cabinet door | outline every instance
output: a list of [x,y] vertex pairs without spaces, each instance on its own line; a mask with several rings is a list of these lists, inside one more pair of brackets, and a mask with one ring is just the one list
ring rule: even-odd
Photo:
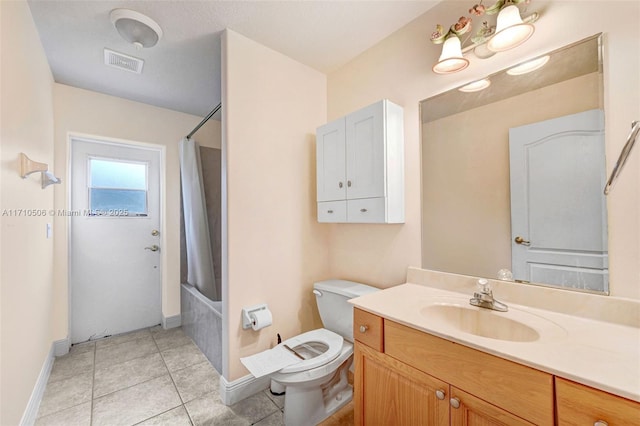
[[385,196],[385,136],[384,113],[384,100],[350,114],[346,117],[347,199],[353,199]]
[[535,424],[526,421],[506,411],[472,395],[458,389],[452,386],[450,403],[451,405],[451,426],[530,426]]
[[356,370],[355,377],[354,416],[356,425],[407,426],[446,426],[449,422],[448,389],[447,384],[396,360],[357,342],[355,346]]
[[346,182],[345,159],[345,119],[341,118],[318,128],[316,134],[317,181],[317,202],[326,201],[345,200],[347,187]]

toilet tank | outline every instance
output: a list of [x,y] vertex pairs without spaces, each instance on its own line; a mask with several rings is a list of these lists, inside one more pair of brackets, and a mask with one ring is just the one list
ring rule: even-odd
[[353,305],[347,302],[349,299],[361,296],[377,291],[378,289],[364,284],[343,280],[334,279],[318,282],[314,284],[314,293],[324,328],[339,334],[348,341],[353,342]]

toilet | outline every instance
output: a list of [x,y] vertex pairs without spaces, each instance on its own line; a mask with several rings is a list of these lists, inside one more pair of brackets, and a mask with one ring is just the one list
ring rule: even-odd
[[353,306],[347,300],[377,291],[375,287],[344,280],[328,280],[315,283],[313,291],[324,327],[295,336],[281,343],[288,346],[302,356],[305,360],[282,369],[271,375],[271,379],[285,387],[284,423],[288,426],[315,425],[324,420],[351,401],[353,393],[352,386],[348,384],[347,373],[353,362]]

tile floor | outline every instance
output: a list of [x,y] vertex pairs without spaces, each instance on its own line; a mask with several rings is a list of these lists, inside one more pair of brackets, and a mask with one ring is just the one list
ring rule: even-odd
[[[39,410],[36,425],[109,425],[249,425],[266,426],[283,425],[283,397],[275,397],[267,390],[230,406],[223,405],[219,398],[219,375],[198,348],[180,328],[164,330],[160,326],[73,346],[69,354],[56,358]],[[349,404],[324,422],[322,426],[353,425],[353,406]]]

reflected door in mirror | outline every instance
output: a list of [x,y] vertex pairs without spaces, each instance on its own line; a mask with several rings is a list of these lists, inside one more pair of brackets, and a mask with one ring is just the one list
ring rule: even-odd
[[605,178],[604,139],[604,112],[597,109],[509,129],[509,137],[511,189],[512,261],[514,280],[539,282],[586,290],[604,292],[608,290],[607,222],[605,198],[601,190]]

